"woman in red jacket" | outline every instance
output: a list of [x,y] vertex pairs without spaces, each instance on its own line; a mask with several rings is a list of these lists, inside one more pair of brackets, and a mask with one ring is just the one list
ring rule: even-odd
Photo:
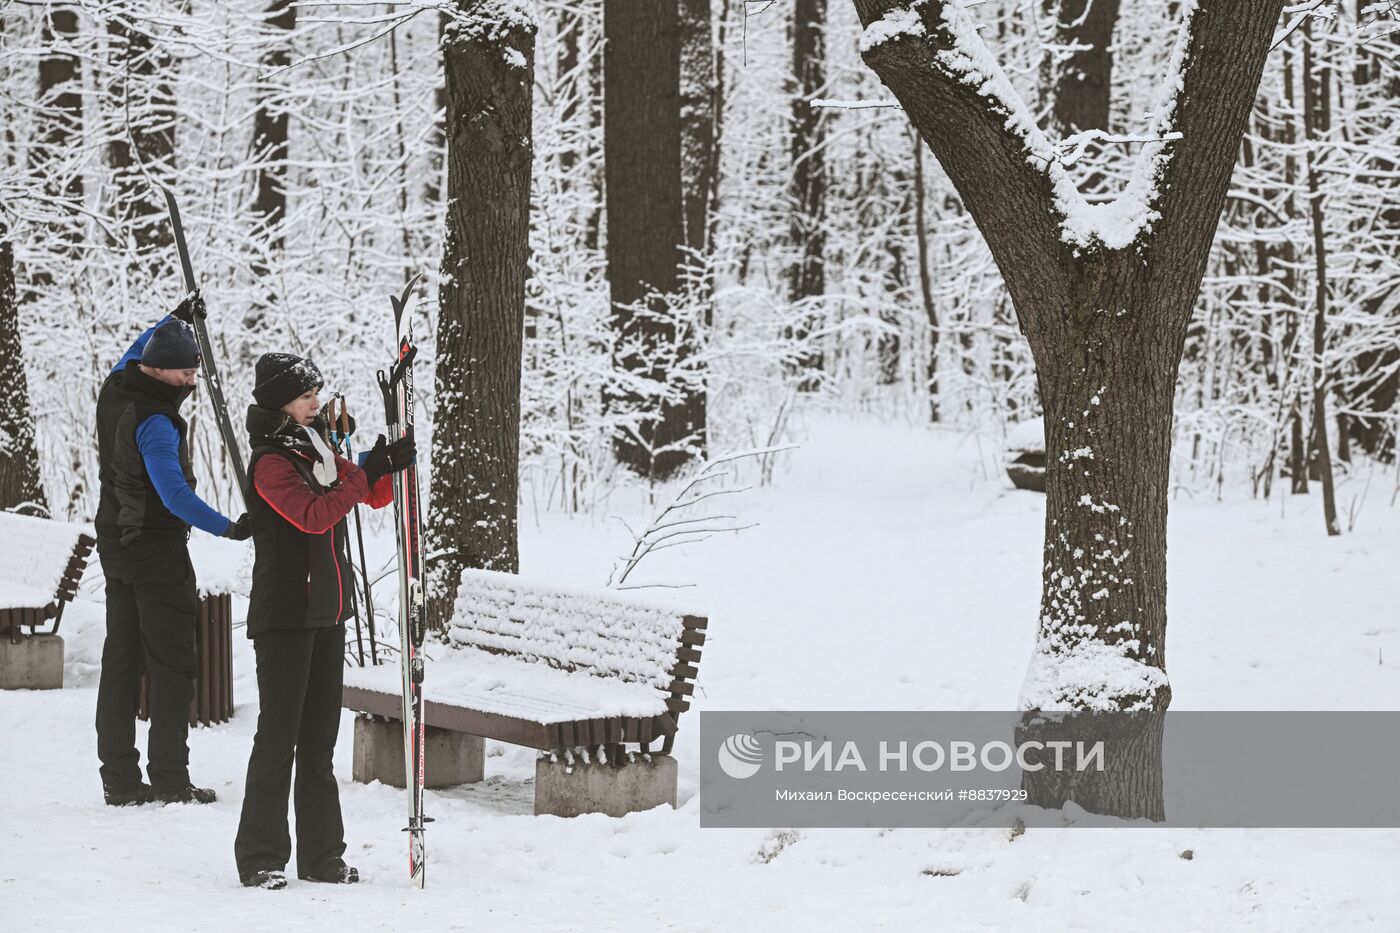
[[243,885],[282,889],[291,848],[287,811],[294,764],[298,878],[311,881],[348,884],[358,881],[358,872],[344,863],[344,831],[332,761],[340,720],[346,618],[351,615],[351,573],[344,517],[361,501],[378,508],[393,501],[389,475],[408,466],[415,454],[411,437],[389,444],[382,434],[359,468],[333,453],[323,437],[318,393],[324,381],[313,362],[288,354],[264,354],[256,364],[255,404],[248,407],[247,426],[251,447],[248,504],[256,551],[247,628],[255,650],[260,709],[234,853]]

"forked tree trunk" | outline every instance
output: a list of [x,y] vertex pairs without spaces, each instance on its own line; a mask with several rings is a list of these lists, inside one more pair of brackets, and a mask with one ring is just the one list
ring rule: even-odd
[[[1030,122],[962,4],[947,0],[853,0],[867,31],[863,57],[893,92],[944,167],[986,239],[1005,281],[1036,363],[1046,425],[1047,491],[1042,593],[1038,640],[1020,702],[1026,711],[1166,711],[1172,695],[1165,666],[1167,493],[1174,390],[1185,335],[1282,0],[1202,0],[1182,32],[1180,83],[1166,127],[1182,136],[1151,144],[1141,156],[1158,186],[1127,227],[1095,223],[1053,156],[1052,144]],[[1120,741],[1138,750],[1124,766],[1080,775],[1069,784],[1032,771],[1023,779],[1032,803],[1056,807],[1071,799],[1118,816],[1161,818],[1161,732],[1145,716]]]
[[443,41],[447,103],[447,211],[437,327],[436,402],[428,539],[430,620],[440,631],[447,623],[463,568],[518,571],[517,515],[521,364],[528,257],[535,24],[519,15],[517,4],[495,0],[462,0],[461,17],[447,25]]

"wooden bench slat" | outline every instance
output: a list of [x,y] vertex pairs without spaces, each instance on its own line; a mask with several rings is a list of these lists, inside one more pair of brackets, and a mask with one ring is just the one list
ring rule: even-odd
[[707,628],[708,624],[708,620],[706,617],[689,615],[682,616],[682,626],[689,630],[703,630]]
[[695,685],[687,681],[677,680],[670,685],[669,691],[673,694],[682,694],[686,696],[690,696],[694,695]]
[[696,666],[688,664],[678,663],[673,667],[672,672],[673,677],[686,680],[695,680],[698,676],[698,670]]
[[702,630],[687,629],[682,632],[681,638],[681,642],[686,645],[697,646],[705,644],[706,632]]
[[[424,721],[428,726],[485,737],[504,742],[547,751],[563,747],[557,739],[557,724],[547,725],[504,715],[481,712],[429,700],[425,702]],[[347,685],[344,689],[343,707],[398,721],[401,716],[402,708],[400,696]]]
[[677,714],[689,710],[690,706],[690,702],[686,699],[675,697],[667,699],[666,704],[669,709]]

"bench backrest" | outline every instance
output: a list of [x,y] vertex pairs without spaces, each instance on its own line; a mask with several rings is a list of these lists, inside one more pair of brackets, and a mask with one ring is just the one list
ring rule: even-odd
[[62,604],[74,597],[95,542],[89,526],[9,513],[0,511],[0,631],[16,625],[34,626],[59,614]]
[[543,585],[515,575],[468,569],[463,576],[448,636],[454,644],[506,655],[558,669],[649,684],[664,692],[675,692],[676,680],[693,680],[694,668],[684,662],[689,656],[697,660],[706,619],[662,603],[608,591]]

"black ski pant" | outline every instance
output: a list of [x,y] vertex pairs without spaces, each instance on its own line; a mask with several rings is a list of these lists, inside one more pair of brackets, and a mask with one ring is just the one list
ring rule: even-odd
[[196,669],[195,637],[198,603],[194,573],[184,536],[141,537],[126,546],[114,541],[98,541],[98,550],[106,581],[106,630],[97,700],[96,725],[100,772],[104,787],[129,788],[140,784],[141,775],[134,734],[142,666],[149,672],[149,725],[147,774],[156,790],[175,791],[189,785],[188,718]]
[[342,856],[346,848],[333,757],[341,715],[345,628],[342,624],[320,628],[266,631],[253,638],[259,691],[259,716],[247,773],[245,793],[235,845],[235,859],[240,876],[256,870],[284,870],[292,854],[287,811],[295,764],[294,806],[296,815],[298,871],[305,873]]

